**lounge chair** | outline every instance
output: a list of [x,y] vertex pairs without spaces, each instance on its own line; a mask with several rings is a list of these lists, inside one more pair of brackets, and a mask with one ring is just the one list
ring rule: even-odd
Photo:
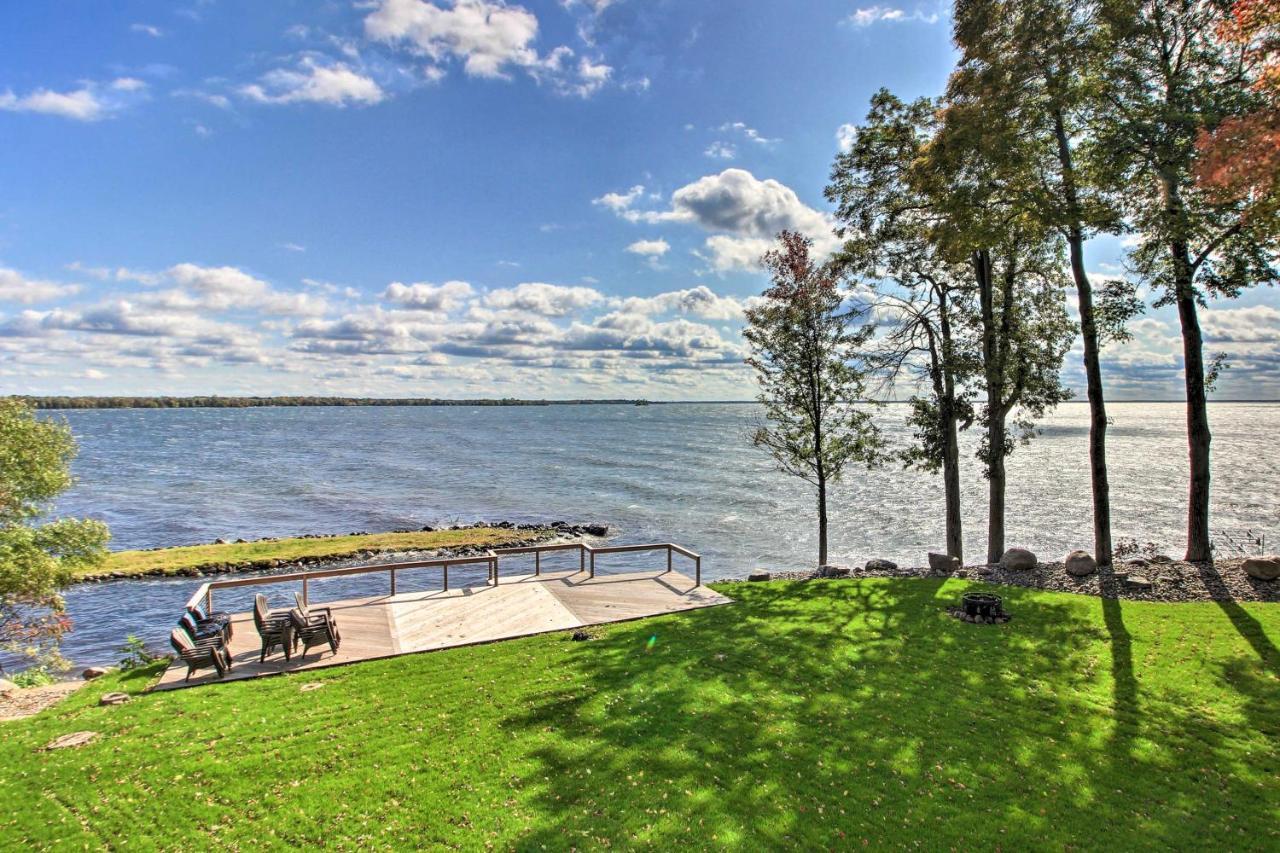
[[232,667],[231,657],[224,646],[211,644],[196,645],[182,628],[174,628],[171,633],[170,642],[178,656],[188,667],[188,672],[184,680],[189,681],[192,674],[202,668],[214,667],[221,679]]
[[198,606],[189,606],[188,610],[191,614],[198,624],[215,624],[221,627],[225,627],[227,639],[229,642],[232,632],[232,618],[231,614],[224,611],[215,611],[207,614]]
[[290,613],[292,624],[292,637],[295,644],[300,642],[303,646],[303,657],[307,654],[312,646],[327,643],[335,655],[341,642],[339,630],[337,624],[328,612],[328,608],[323,608],[323,612],[316,612],[295,608]]
[[265,595],[258,593],[255,597],[254,622],[262,643],[260,662],[264,662],[266,657],[275,646],[280,646],[287,662],[290,658],[293,643],[290,613],[271,613]]
[[230,629],[229,624],[220,624],[208,621],[202,622],[198,621],[191,612],[187,610],[178,621],[178,627],[185,631],[192,643],[197,646],[210,642],[223,646],[229,642]]

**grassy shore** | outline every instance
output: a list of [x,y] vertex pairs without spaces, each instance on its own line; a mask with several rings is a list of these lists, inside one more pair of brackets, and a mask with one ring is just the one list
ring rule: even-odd
[[[960,580],[872,580],[724,585],[737,604],[599,628],[591,643],[548,635],[282,677],[142,695],[157,670],[109,676],[35,718],[0,725],[0,801],[0,848],[109,847],[126,838],[139,847],[517,848],[898,848],[920,838],[927,849],[1191,849],[1206,843],[1226,849],[1276,849],[1280,844],[1280,652],[1280,607],[1272,604],[1146,603],[1003,587],[1014,621],[998,627],[964,624],[940,612],[971,584]],[[77,749],[41,751],[53,738],[82,729],[101,733],[95,742]],[[122,707],[97,707],[100,694],[122,688],[136,695]]]
[[187,546],[160,549],[112,552],[103,566],[82,574],[78,580],[114,577],[190,574],[228,566],[232,570],[270,567],[274,563],[287,563],[308,560],[349,558],[363,553],[426,550],[471,546],[490,547],[551,535],[544,531],[503,528],[476,527],[463,529],[420,532],[379,533],[308,538],[287,538],[240,543]]

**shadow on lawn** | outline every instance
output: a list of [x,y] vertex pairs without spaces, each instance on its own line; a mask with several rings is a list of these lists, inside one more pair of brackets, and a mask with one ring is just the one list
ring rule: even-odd
[[[1280,651],[1267,636],[1258,620],[1233,599],[1228,597],[1214,600],[1239,633],[1253,648],[1269,671],[1275,676],[1280,677]],[[1214,589],[1228,589],[1216,567],[1212,562],[1196,564],[1207,588]]]
[[[645,843],[665,846],[694,840],[751,847],[789,845],[841,846],[865,840],[899,843],[920,837],[986,845],[1177,845],[1218,828],[1189,769],[1208,762],[1225,770],[1213,779],[1212,796],[1258,798],[1258,785],[1234,770],[1228,729],[1196,711],[1164,702],[1140,712],[1133,656],[1118,604],[1104,611],[1105,632],[1089,614],[1095,598],[1060,604],[1021,590],[1002,591],[1015,619],[1005,626],[974,626],[942,615],[958,591],[941,592],[942,580],[906,582],[849,581],[735,586],[730,593],[739,604],[618,627],[596,642],[576,644],[567,652],[583,683],[545,691],[504,726],[547,733],[532,755],[536,768],[522,775],[520,796],[545,817],[520,847]],[[1190,727],[1197,733],[1190,748],[1151,748],[1152,738],[1171,738]]]

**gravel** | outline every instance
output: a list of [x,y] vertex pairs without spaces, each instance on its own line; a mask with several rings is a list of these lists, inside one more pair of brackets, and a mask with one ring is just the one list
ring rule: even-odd
[[[891,570],[849,567],[849,578],[892,577],[915,577],[938,578],[951,576],[990,583],[1098,596],[1105,598],[1174,602],[1197,601],[1239,601],[1280,602],[1280,580],[1264,581],[1253,579],[1244,572],[1241,559],[1224,559],[1215,563],[1157,562],[1142,560],[1119,562],[1113,567],[1100,567],[1097,574],[1079,578],[1068,575],[1063,562],[1039,563],[1034,570],[1009,570],[997,564],[970,565],[953,572],[934,571],[926,567],[903,567]],[[773,571],[773,580],[812,580],[821,578],[817,570],[805,571]]]

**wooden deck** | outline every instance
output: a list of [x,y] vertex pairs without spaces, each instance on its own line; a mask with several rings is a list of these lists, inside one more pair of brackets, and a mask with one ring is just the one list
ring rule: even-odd
[[234,616],[232,648],[234,668],[221,680],[213,670],[201,670],[186,683],[186,665],[179,662],[167,669],[154,689],[162,690],[325,667],[576,628],[730,603],[729,599],[675,571],[588,576],[585,572],[544,572],[540,575],[503,576],[499,585],[412,592],[334,602],[312,602],[313,606],[330,606],[343,638],[336,655],[326,646],[313,647],[308,655],[295,654],[289,662],[278,649],[259,664],[260,645],[250,612]]

